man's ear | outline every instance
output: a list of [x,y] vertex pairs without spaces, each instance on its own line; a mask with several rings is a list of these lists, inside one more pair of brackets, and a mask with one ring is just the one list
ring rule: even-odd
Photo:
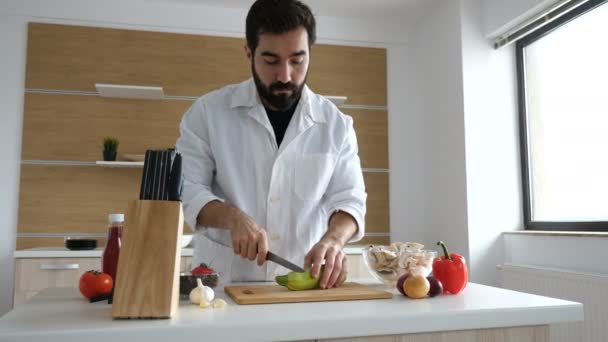
[[247,57],[250,62],[252,61],[253,52],[251,50],[247,44],[245,44],[244,49]]

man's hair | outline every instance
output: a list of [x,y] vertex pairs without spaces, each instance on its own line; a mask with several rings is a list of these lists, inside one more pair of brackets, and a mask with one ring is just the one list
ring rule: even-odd
[[246,19],[246,37],[248,46],[253,52],[257,48],[259,41],[259,35],[265,33],[270,33],[279,34],[288,32],[302,26],[307,30],[308,36],[309,48],[313,45],[316,39],[316,26],[315,19],[309,7],[298,0],[257,0],[251,7]]

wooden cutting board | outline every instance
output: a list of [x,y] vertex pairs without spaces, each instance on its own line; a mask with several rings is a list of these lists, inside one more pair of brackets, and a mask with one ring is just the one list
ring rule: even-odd
[[323,290],[317,289],[302,291],[292,291],[282,286],[276,285],[243,285],[227,286],[223,289],[237,304],[260,304],[283,303],[306,302],[331,301],[354,300],[377,299],[388,299],[392,298],[392,293],[380,290],[367,286],[356,283],[348,283],[342,284],[342,287]]

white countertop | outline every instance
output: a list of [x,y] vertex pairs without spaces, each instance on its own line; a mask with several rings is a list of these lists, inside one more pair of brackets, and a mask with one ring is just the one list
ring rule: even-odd
[[[14,258],[76,258],[101,257],[104,248],[99,248],[92,250],[73,251],[63,247],[41,247],[39,248],[34,248],[14,251]],[[347,254],[361,254],[363,247],[345,247],[343,251]],[[184,248],[181,252],[181,256],[193,256],[193,248]]]
[[200,341],[277,341],[399,334],[518,326],[541,325],[570,321],[579,321],[583,319],[583,304],[470,283],[460,295],[445,295],[419,300],[411,300],[394,292],[394,299],[284,304],[250,305],[237,305],[220,290],[216,290],[216,296],[227,299],[228,307],[221,309],[201,309],[184,301],[180,302],[178,312],[172,319],[156,320],[111,320],[111,306],[104,302],[89,303],[83,299],[75,288],[51,288],[43,291],[31,300],[0,318],[0,341],[46,341],[51,342],[92,341]]

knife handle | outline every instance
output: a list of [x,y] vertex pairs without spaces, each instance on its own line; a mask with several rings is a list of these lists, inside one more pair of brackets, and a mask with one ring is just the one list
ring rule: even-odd
[[142,200],[146,199],[145,197],[146,189],[148,174],[148,170],[150,166],[150,150],[145,151],[145,157],[144,164],[142,172],[142,176],[140,190],[140,197],[139,195],[140,200]]
[[173,162],[169,179],[169,200],[174,201],[181,201],[181,190],[183,185],[182,182],[182,158],[180,153],[176,153]]

